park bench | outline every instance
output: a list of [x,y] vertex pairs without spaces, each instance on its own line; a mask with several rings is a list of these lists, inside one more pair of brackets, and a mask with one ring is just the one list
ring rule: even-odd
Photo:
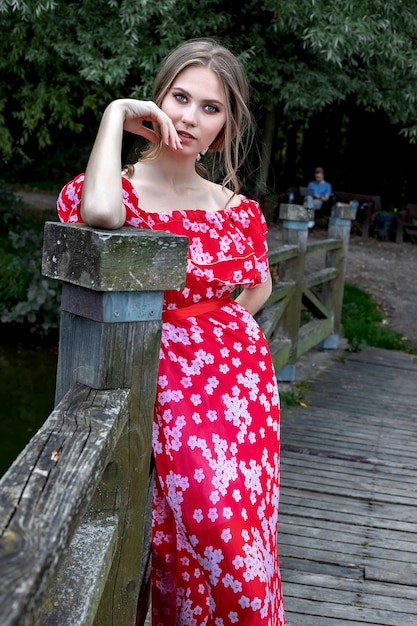
[[412,204],[408,203],[404,211],[399,211],[398,218],[396,234],[396,242],[401,244],[404,240],[404,235],[412,236],[413,235],[417,236],[417,204]]

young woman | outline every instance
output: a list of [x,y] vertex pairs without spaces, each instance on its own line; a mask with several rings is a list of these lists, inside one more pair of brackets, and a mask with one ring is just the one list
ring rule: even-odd
[[[248,87],[241,66],[229,50],[210,40],[189,40],[167,57],[156,80],[153,101],[123,99],[112,102],[105,110],[86,171],[64,187],[57,202],[62,221],[83,221],[92,226],[113,229],[127,225],[189,236],[186,288],[165,292],[160,361],[154,417],[153,444],[157,475],[153,506],[153,625],[158,626],[231,626],[285,626],[285,621],[276,543],[279,488],[279,396],[267,342],[253,316],[271,294],[271,280],[268,267],[265,220],[257,203],[238,193],[237,170],[240,164],[243,133],[251,122],[247,106]],[[143,136],[152,142],[136,164],[126,167],[121,174],[121,148],[123,129]],[[209,150],[224,163],[225,179],[221,185],[204,178],[199,159]],[[230,295],[239,284],[244,289],[234,301]],[[143,122],[153,122],[152,130]]]

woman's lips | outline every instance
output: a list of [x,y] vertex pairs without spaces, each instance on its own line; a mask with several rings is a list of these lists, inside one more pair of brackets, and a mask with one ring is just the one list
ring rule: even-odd
[[189,133],[188,133],[185,131],[177,131],[177,133],[182,143],[189,143],[195,139],[195,137]]

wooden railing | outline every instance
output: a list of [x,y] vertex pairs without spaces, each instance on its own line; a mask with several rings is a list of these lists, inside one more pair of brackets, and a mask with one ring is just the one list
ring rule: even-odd
[[[282,204],[280,208],[280,217],[282,221],[283,245],[270,253],[269,261],[274,282],[273,292],[267,304],[257,318],[269,342],[278,380],[292,382],[295,377],[296,364],[301,355],[319,344],[324,348],[331,349],[336,348],[341,331],[341,318],[345,273],[345,266],[352,220],[355,216],[355,210],[349,206],[343,205],[333,207],[331,216],[329,220],[328,239],[308,241],[308,224],[314,217],[314,211],[303,206]],[[313,263],[311,258],[324,252],[323,267],[317,269],[317,260]]]
[[[149,602],[150,541],[151,445],[152,416],[159,354],[163,290],[183,287],[188,240],[182,237],[127,228],[116,231],[101,231],[82,226],[47,223],[45,231],[43,274],[63,281],[62,314],[56,392],[56,408],[0,481],[0,612],[2,626],[136,626],[144,623]],[[284,245],[270,256],[271,266],[275,278],[273,294],[258,318],[269,339],[279,377],[292,379],[298,357],[321,341],[334,348],[339,331],[345,257],[350,228],[349,208],[331,216],[328,239],[308,244],[307,223],[313,214],[304,208],[285,204],[282,209]],[[307,255],[320,250],[326,254],[324,269],[305,273]]]

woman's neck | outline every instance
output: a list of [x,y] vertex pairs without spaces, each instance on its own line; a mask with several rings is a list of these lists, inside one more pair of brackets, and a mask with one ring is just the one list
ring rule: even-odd
[[185,191],[199,188],[206,182],[196,171],[194,158],[190,157],[177,157],[169,150],[170,154],[163,149],[157,157],[140,161],[135,166],[135,176],[143,181],[145,176],[149,184],[158,188],[169,189],[181,194]]

